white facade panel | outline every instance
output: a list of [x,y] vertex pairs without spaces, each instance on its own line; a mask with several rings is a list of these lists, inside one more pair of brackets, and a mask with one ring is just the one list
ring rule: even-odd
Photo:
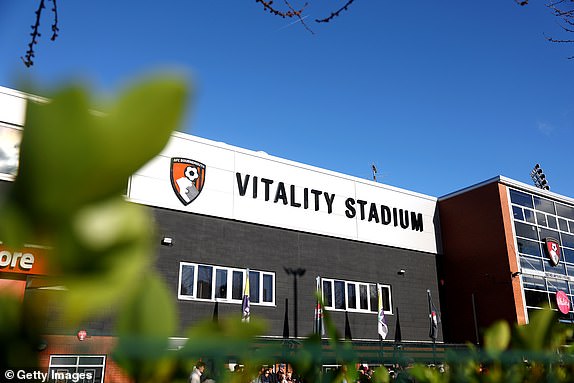
[[[267,155],[179,133],[175,133],[163,152],[135,174],[131,179],[129,197],[132,201],[149,205],[289,229],[433,253],[437,253],[436,225],[434,221],[437,205],[435,198],[348,176]],[[191,202],[181,199],[171,180],[172,158],[196,168],[195,174],[203,174],[204,180]]]

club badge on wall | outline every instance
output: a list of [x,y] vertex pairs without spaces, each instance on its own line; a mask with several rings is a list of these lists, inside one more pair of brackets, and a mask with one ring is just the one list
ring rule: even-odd
[[554,266],[555,266],[559,263],[561,256],[559,241],[558,240],[551,237],[546,237],[544,240],[545,248],[545,252],[550,261],[550,263]]
[[171,159],[170,175],[172,187],[175,194],[182,203],[183,205],[187,206],[197,198],[201,192],[205,183],[206,167],[205,165],[197,161],[185,158],[176,157]]

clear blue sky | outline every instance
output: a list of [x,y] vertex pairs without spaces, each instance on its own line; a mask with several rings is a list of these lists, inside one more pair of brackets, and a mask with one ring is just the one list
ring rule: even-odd
[[37,1],[0,0],[0,85],[17,88],[23,79],[47,87],[76,78],[88,83],[99,93],[109,93],[140,75],[161,68],[178,68],[191,76],[196,94],[182,130],[195,135],[364,178],[371,178],[370,163],[375,163],[383,183],[439,197],[500,174],[530,184],[529,171],[536,162],[542,163],[553,191],[574,197],[573,159],[574,155],[574,61],[566,58],[574,54],[574,45],[555,45],[545,41],[544,34],[563,38],[554,18],[539,0],[521,8],[512,0],[414,1],[356,0],[348,12],[325,26],[311,21],[345,2],[314,0],[304,13],[314,36],[298,23],[268,15],[256,1],[223,0],[123,1],[58,1],[61,35],[55,42],[50,42],[51,2],[43,14],[42,35],[33,68],[25,69],[20,59],[26,50]]

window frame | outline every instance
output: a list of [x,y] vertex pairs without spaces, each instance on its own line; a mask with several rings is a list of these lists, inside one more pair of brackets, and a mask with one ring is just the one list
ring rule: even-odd
[[[238,272],[242,274],[241,287],[241,291],[244,292],[245,282],[245,278],[247,269],[184,261],[180,261],[179,265],[177,294],[179,300],[189,301],[218,302],[236,304],[242,304],[243,292],[240,299],[233,299],[233,280],[234,272]],[[250,305],[267,306],[276,306],[276,277],[274,272],[268,271],[249,269],[249,273],[259,273],[258,282],[258,302],[250,301]],[[201,298],[197,297],[198,291],[197,283],[198,271],[201,266],[206,267],[211,267],[211,291],[210,298]],[[192,279],[193,289],[193,294],[182,294],[182,274],[184,267],[193,267],[193,275]],[[226,297],[216,297],[216,293],[217,281],[216,277],[218,271],[226,271]],[[271,285],[272,289],[271,296],[271,301],[264,301],[265,296],[264,291],[264,277],[271,277]],[[250,285],[250,291],[253,289]]]
[[[374,308],[371,307],[370,290],[370,286],[376,285],[379,294],[385,294],[388,298],[388,309],[383,310],[385,314],[393,315],[393,311],[392,290],[391,285],[387,284],[356,281],[351,281],[335,278],[321,278],[321,292],[324,303],[329,301],[325,296],[324,282],[330,284],[330,296],[331,305],[324,304],[324,309],[331,311],[364,313],[373,314],[378,314],[378,307]],[[335,308],[336,303],[335,296],[335,282],[342,282],[344,285],[343,290],[344,294],[345,308]],[[355,308],[350,307],[349,296],[349,286],[355,286]],[[366,294],[367,308],[365,309],[361,308],[361,287],[366,290],[367,296]],[[385,302],[385,298],[383,296],[383,302]]]
[[[48,370],[50,381],[52,376],[52,371],[63,373],[74,373],[69,370],[74,369],[76,374],[82,373],[77,370],[82,369],[83,374],[90,372],[94,374],[91,381],[95,383],[103,383],[105,380],[105,376],[107,357],[105,354],[51,354],[49,357],[49,361]],[[97,364],[93,364],[85,363],[87,364],[80,363],[81,359],[86,359],[88,358],[102,358],[102,362]],[[75,363],[55,363],[54,359],[63,358],[75,359]],[[100,379],[96,379],[97,371],[101,372]]]

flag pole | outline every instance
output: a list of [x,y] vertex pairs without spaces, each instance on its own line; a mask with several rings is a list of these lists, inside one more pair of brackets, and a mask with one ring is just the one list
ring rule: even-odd
[[428,303],[429,307],[429,321],[430,323],[429,336],[432,340],[433,359],[433,363],[436,364],[436,341],[438,333],[438,317],[436,311],[432,302],[430,290],[427,288]]
[[380,353],[381,365],[384,365],[384,356],[383,341],[386,337],[388,333],[388,327],[386,323],[385,315],[384,314],[384,310],[380,286],[377,285],[378,303],[377,329],[380,341]]

